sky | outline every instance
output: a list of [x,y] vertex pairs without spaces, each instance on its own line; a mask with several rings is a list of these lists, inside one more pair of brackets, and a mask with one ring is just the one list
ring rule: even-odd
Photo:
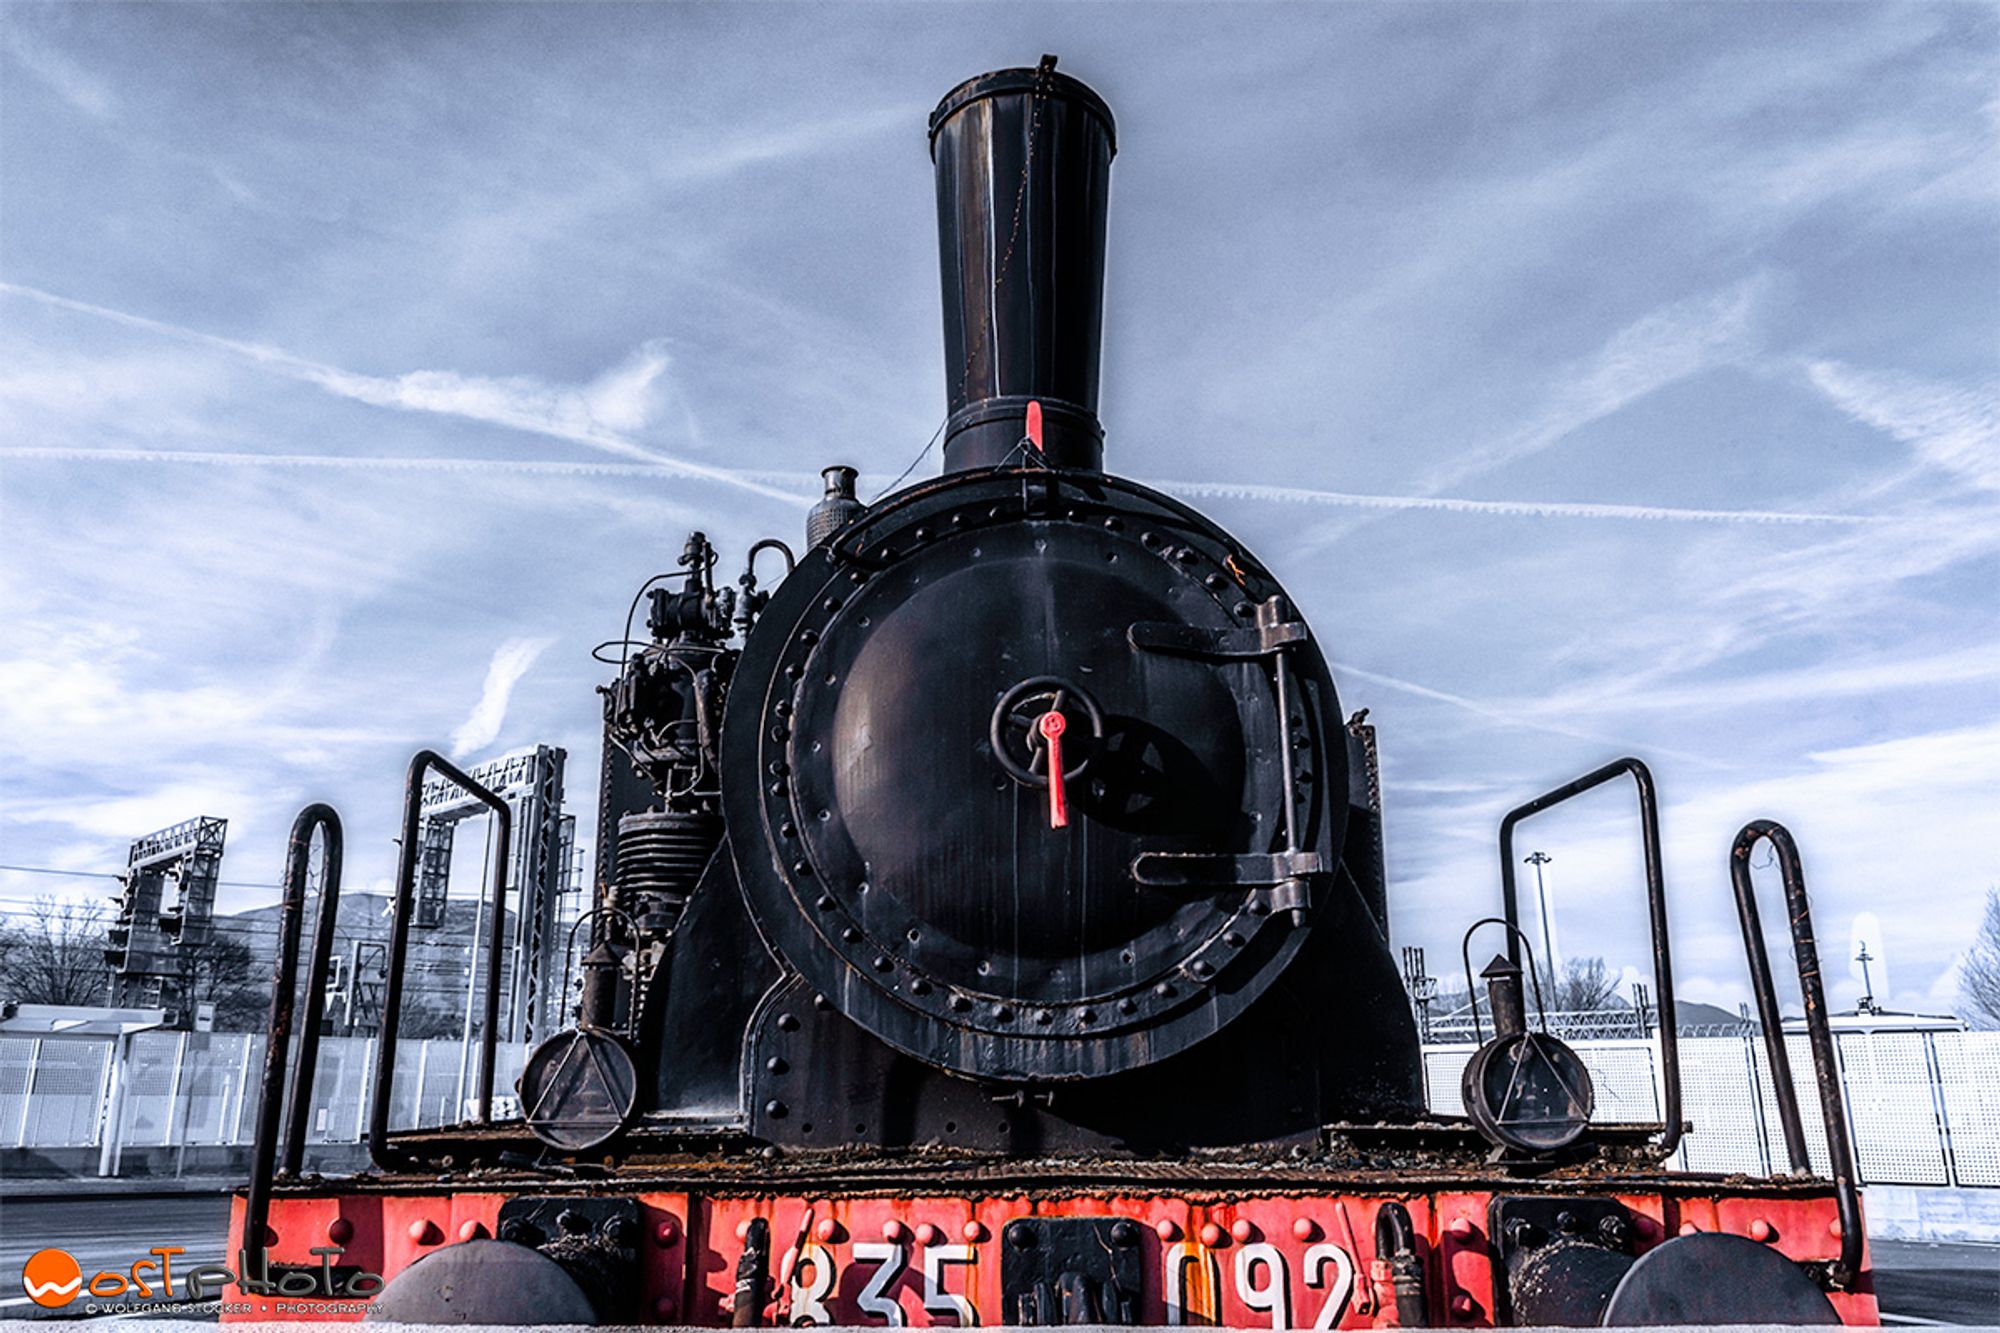
[[[404,763],[423,744],[474,763],[535,742],[568,748],[571,808],[590,820],[599,737],[593,644],[616,636],[631,593],[701,527],[734,567],[757,537],[798,538],[820,466],[851,462],[871,497],[917,457],[945,413],[928,109],[961,78],[1055,53],[1116,112],[1102,409],[1109,467],[1191,500],[1241,537],[1286,584],[1334,662],[1343,704],[1380,727],[1394,937],[1453,975],[1463,928],[1499,904],[1495,827],[1506,808],[1621,754],[1644,757],[1659,781],[1679,993],[1732,1008],[1749,994],[1727,877],[1729,843],[1750,818],[1780,818],[1799,837],[1837,1008],[1861,993],[1840,959],[1868,939],[1877,1000],[1910,1010],[1953,1008],[1957,965],[2000,872],[2000,19],[1992,4],[800,5],[7,5],[0,29],[0,863],[65,871],[116,871],[131,838],[198,813],[230,819],[223,912],[270,902],[292,814],[327,799],[345,816],[349,891],[387,886]],[[1648,955],[1632,792],[1619,784],[1530,822],[1520,848],[1546,850],[1559,954],[1644,969]],[[0,910],[52,893],[103,897],[109,882],[0,870]]]

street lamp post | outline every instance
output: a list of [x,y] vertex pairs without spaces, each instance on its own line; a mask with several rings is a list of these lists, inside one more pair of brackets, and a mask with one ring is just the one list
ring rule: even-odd
[[1533,866],[1536,874],[1538,903],[1544,950],[1543,965],[1548,974],[1550,988],[1554,988],[1558,982],[1553,946],[1549,904],[1542,867],[1554,859],[1544,851],[1536,850],[1524,859],[1524,863]]

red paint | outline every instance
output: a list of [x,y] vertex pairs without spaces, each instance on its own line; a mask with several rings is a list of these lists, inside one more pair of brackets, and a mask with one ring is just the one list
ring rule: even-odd
[[329,1243],[338,1246],[346,1246],[352,1239],[354,1232],[353,1222],[344,1217],[338,1217],[326,1227],[326,1233]]
[[1047,742],[1048,763],[1049,818],[1052,829],[1066,827],[1068,823],[1064,785],[1064,761],[1061,738],[1066,728],[1066,718],[1053,708],[1039,718],[1038,729]]
[[458,1227],[457,1234],[460,1241],[469,1241],[477,1239],[487,1239],[490,1235],[485,1224],[475,1219],[467,1219]]
[[[981,1324],[1001,1323],[1000,1258],[1005,1224],[1023,1216],[1129,1218],[1141,1224],[1145,1284],[1136,1314],[1142,1324],[1165,1324],[1168,1256],[1180,1264],[1178,1293],[1190,1324],[1268,1330],[1277,1316],[1267,1298],[1276,1269],[1290,1326],[1311,1328],[1323,1317],[1342,1330],[1395,1325],[1393,1293],[1373,1244],[1375,1214],[1392,1196],[1407,1208],[1426,1254],[1430,1299],[1440,1325],[1488,1327],[1496,1304],[1492,1261],[1482,1226],[1492,1194],[1463,1192],[1438,1195],[1209,1196],[1193,1199],[1159,1194],[838,1199],[789,1197],[695,1198],[679,1194],[638,1194],[642,1229],[655,1240],[643,1256],[633,1302],[650,1319],[699,1327],[727,1325],[739,1225],[760,1216],[771,1225],[773,1271],[816,1282],[822,1254],[834,1281],[823,1299],[834,1322],[879,1326],[881,1317],[860,1311],[857,1298],[882,1269],[854,1251],[889,1236],[902,1268],[881,1289],[910,1328],[950,1326],[958,1321],[946,1302],[926,1305],[927,1262],[939,1296],[968,1301]],[[412,1223],[430,1222],[454,1237],[474,1222],[493,1234],[505,1193],[473,1191],[416,1197],[372,1194],[317,1198],[286,1195],[273,1202],[273,1226],[285,1239],[273,1248],[273,1263],[317,1264],[309,1249],[344,1221],[351,1239],[342,1260],[391,1278],[434,1249],[411,1240]],[[1759,1219],[1771,1226],[1771,1244],[1792,1258],[1827,1259],[1838,1251],[1826,1233],[1835,1208],[1830,1196],[1676,1199],[1639,1193],[1614,1196],[1639,1218],[1667,1221],[1640,1243],[1643,1250],[1687,1222],[1706,1230],[1748,1236]],[[1865,1269],[1857,1291],[1832,1297],[1847,1323],[1877,1320],[1870,1276]],[[788,1325],[801,1316],[798,1285],[779,1285],[767,1324]],[[1277,1267],[1255,1257],[1243,1269],[1244,1234],[1277,1250]],[[251,1310],[225,1319],[300,1317],[251,1301]],[[940,1257],[937,1249],[961,1236],[972,1257]],[[1345,1306],[1328,1310],[1351,1272]],[[801,1258],[795,1251],[816,1240],[822,1252]]]
[[1030,400],[1026,412],[1026,434],[1038,452],[1045,452],[1043,418],[1042,406],[1038,400]]

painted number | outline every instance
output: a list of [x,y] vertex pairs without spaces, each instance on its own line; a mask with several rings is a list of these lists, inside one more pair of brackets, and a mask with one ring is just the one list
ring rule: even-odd
[[[1220,1277],[1213,1255],[1203,1247],[1191,1242],[1181,1242],[1170,1247],[1165,1257],[1164,1286],[1163,1296],[1166,1325],[1178,1327],[1188,1325],[1190,1315],[1214,1323],[1218,1314],[1216,1296],[1220,1286]],[[1193,1280],[1189,1280],[1188,1271],[1191,1266],[1196,1270]]]
[[878,1317],[886,1326],[903,1327],[906,1322],[903,1310],[896,1299],[886,1294],[889,1287],[904,1271],[907,1261],[906,1252],[900,1244],[863,1241],[852,1246],[856,1264],[874,1263],[878,1266],[857,1297],[857,1305],[862,1314]]
[[829,1327],[836,1323],[825,1302],[834,1287],[835,1271],[830,1255],[821,1245],[809,1243],[801,1250],[787,1254],[785,1261],[791,1272],[790,1291],[790,1306],[793,1324]]
[[961,1327],[972,1327],[978,1324],[977,1311],[968,1298],[945,1290],[943,1269],[946,1264],[970,1264],[976,1256],[972,1245],[927,1245],[922,1253],[923,1307],[932,1314],[954,1316]]
[[[1288,1275],[1284,1257],[1276,1247],[1267,1243],[1245,1244],[1236,1254],[1234,1268],[1237,1294],[1247,1308],[1268,1313],[1271,1329],[1281,1331],[1292,1327]],[[1260,1282],[1256,1275],[1261,1271],[1264,1276]]]
[[[1302,1277],[1309,1287],[1328,1289],[1326,1299],[1312,1326],[1315,1330],[1335,1329],[1351,1298],[1355,1276],[1354,1260],[1342,1247],[1329,1243],[1322,1243],[1309,1248],[1304,1256]],[[1330,1264],[1334,1270],[1332,1281],[1328,1282],[1326,1270]]]

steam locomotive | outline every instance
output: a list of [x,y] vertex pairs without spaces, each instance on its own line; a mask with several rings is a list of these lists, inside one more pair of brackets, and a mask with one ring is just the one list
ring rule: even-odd
[[[370,1120],[371,1175],[324,1181],[299,1171],[338,861],[338,817],[315,806],[294,831],[255,1171],[233,1214],[247,1275],[239,1317],[358,1317],[357,1308],[284,1298],[286,1277],[329,1267],[376,1280],[369,1318],[411,1321],[729,1325],[1203,1324],[1275,1328],[1876,1321],[1846,1126],[1824,1099],[1833,1178],[1812,1176],[1782,1041],[1770,1047],[1794,1174],[1730,1180],[1664,1169],[1682,1132],[1672,978],[1652,778],[1624,759],[1521,806],[1502,825],[1503,944],[1484,972],[1492,1034],[1464,1072],[1465,1119],[1426,1111],[1417,1030],[1390,947],[1375,729],[1342,711],[1323,647],[1270,570],[1202,513],[1106,470],[1097,392],[1113,116],[1101,97],[1045,60],[959,84],[929,119],[939,212],[948,400],[942,475],[863,505],[852,468],[829,467],[801,549],[759,541],[733,584],[702,533],[634,603],[604,696],[598,878],[573,995],[575,1023],[531,1052],[517,1085],[519,1119],[494,1117],[496,970],[488,975],[478,1115],[460,1126],[389,1131],[421,782],[439,773],[495,807],[498,873],[507,866],[506,804],[429,751],[413,761]],[[1511,874],[1514,825],[1578,791],[1631,777],[1641,798],[1667,1102],[1659,1125],[1593,1124],[1589,1074],[1572,1050],[1531,1023]],[[1760,839],[1781,852],[1822,1089],[1832,1063],[1796,852],[1782,827],[1747,826],[1733,862],[1765,1032],[1781,1032],[1746,859]],[[281,1127],[311,840],[328,849],[287,1124]]]

